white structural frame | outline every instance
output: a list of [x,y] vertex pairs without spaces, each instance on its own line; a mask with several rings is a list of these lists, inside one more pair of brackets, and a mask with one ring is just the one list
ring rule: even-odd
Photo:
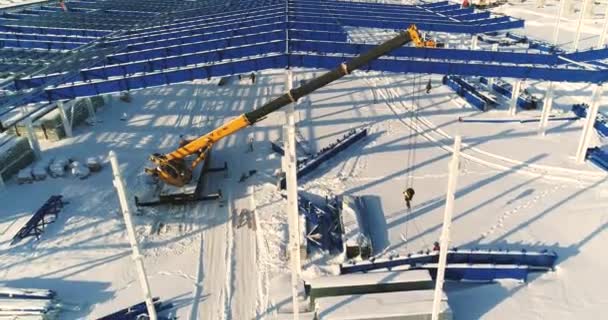
[[57,101],[57,107],[59,111],[62,121],[64,128],[65,133],[67,137],[73,137],[72,124],[68,117],[66,112],[66,108],[63,102],[64,101]]
[[86,106],[88,110],[89,115],[89,119],[94,123],[97,123],[95,110],[93,105],[92,100],[90,97],[86,97],[88,98],[85,98]]
[[553,82],[549,81],[548,86],[543,103],[543,105],[539,127],[539,131],[540,135],[545,136],[546,134],[546,129],[548,125],[548,121],[549,117],[552,107],[553,102],[554,86]]
[[587,111],[585,122],[577,150],[576,155],[576,162],[580,164],[584,163],[591,136],[593,134],[595,121],[597,116],[602,95],[602,89],[603,89],[601,84],[596,84],[593,91],[592,100],[590,105]]
[[[288,105],[285,111],[286,121],[284,128],[284,160],[286,180],[287,198],[287,207],[289,238],[289,248],[291,264],[292,309],[294,320],[299,320],[299,310],[298,287],[300,276],[301,261],[300,256],[300,234],[298,209],[297,180],[296,140],[295,137],[295,102]],[[287,69],[286,74],[286,93],[292,89],[293,79],[291,71]]]
[[439,258],[436,277],[433,303],[432,308],[432,320],[439,320],[439,309],[442,297],[445,272],[447,261],[447,254],[449,246],[450,235],[450,231],[453,213],[455,197],[455,192],[457,184],[458,176],[461,141],[461,136],[455,136],[454,140],[453,153],[452,158],[449,164],[449,174],[446,195],[446,199],[443,224],[440,239]]
[[37,137],[34,131],[32,121],[29,117],[25,119],[25,121],[26,131],[29,143],[33,151],[36,158],[37,159],[41,159],[41,150],[39,142]]
[[513,116],[514,115],[516,114],[517,110],[517,101],[519,97],[522,81],[521,79],[517,79],[515,83],[512,88],[512,94],[509,107],[509,114]]
[[564,14],[566,3],[569,0],[560,0],[557,19],[556,24],[554,31],[553,38],[553,45],[558,45],[559,36],[560,28],[561,21]]
[[117,192],[123,217],[124,218],[128,236],[132,251],[132,257],[135,263],[136,270],[138,274],[141,287],[143,292],[148,314],[150,320],[157,320],[157,316],[148,280],[145,269],[143,260],[137,240],[133,224],[131,212],[126,193],[126,186],[123,180],[120,169],[117,157],[115,151],[109,151],[109,157],[113,173],[113,183]]
[[574,45],[574,49],[576,52],[579,48],[581,32],[583,21],[585,17],[585,11],[586,11],[589,4],[589,1],[583,0],[583,6],[580,12],[575,35]]
[[604,25],[603,30],[600,34],[598,41],[597,47],[600,48],[604,47],[608,30],[608,4],[606,7],[606,11],[604,15]]
[[473,34],[475,35],[472,35],[471,42],[471,50],[476,50],[478,46],[478,38],[477,34]]

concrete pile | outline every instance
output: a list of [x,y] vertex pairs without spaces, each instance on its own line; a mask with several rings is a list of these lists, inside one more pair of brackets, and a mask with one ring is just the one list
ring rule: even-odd
[[[66,135],[59,109],[54,109],[54,110],[41,117],[35,121],[33,123],[34,132],[38,139],[46,139],[52,141],[57,141],[63,139]],[[87,106],[87,102],[83,99],[76,102],[72,108],[66,108],[66,114],[72,125],[73,128],[85,122],[90,116]],[[8,132],[21,136],[26,136],[27,134],[26,128],[24,123],[20,123],[15,126],[10,128]],[[104,99],[100,96],[91,98],[94,111],[105,104]]]
[[27,139],[23,137],[16,137],[5,134],[0,134],[0,177],[5,181],[22,169],[27,167],[35,161],[35,155]]

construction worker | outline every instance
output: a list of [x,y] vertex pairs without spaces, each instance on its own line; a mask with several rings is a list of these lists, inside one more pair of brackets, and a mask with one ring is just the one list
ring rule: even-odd
[[434,242],[433,247],[433,251],[440,251],[440,246],[439,242],[435,241],[437,242]]
[[432,88],[432,84],[431,79],[429,79],[426,86],[426,93],[429,94]]
[[408,209],[408,210],[411,209],[411,204],[410,202],[412,201],[413,197],[415,194],[415,192],[413,188],[407,188],[403,193],[405,202]]

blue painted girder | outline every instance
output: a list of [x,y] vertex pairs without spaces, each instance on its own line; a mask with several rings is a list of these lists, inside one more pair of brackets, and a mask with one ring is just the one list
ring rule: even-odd
[[119,47],[126,46],[125,51],[151,49],[160,46],[167,46],[190,43],[199,41],[226,38],[232,36],[257,33],[281,29],[285,29],[285,22],[274,22],[263,24],[254,24],[240,27],[228,28],[220,31],[194,30],[189,29],[180,31],[175,31],[150,35],[143,37],[124,38],[119,40],[111,40],[103,43],[102,45]]
[[[565,68],[552,68],[532,66],[494,65],[489,64],[464,62],[449,62],[413,60],[383,59],[377,59],[361,70],[385,71],[399,73],[437,74],[444,75],[449,74],[467,76],[475,76],[498,77],[526,79],[535,79],[561,82],[602,83],[608,81],[608,71],[604,70],[592,71],[588,70]],[[296,67],[319,68],[333,68],[345,60],[341,57],[298,54],[290,54],[289,59],[290,66]]]
[[[169,68],[184,67],[195,64],[220,62],[224,59],[238,58],[267,53],[284,53],[285,46],[284,41],[285,35],[282,29],[277,31],[236,38],[231,38],[185,46],[178,46],[172,49],[155,49],[125,54],[109,55],[108,60],[110,64],[82,70],[72,81],[81,81],[127,75],[142,72],[154,72]],[[558,54],[545,54],[449,49],[428,48],[402,47],[391,52],[388,57],[425,59],[472,63],[494,65],[502,68],[517,64],[526,69],[533,64],[545,69],[555,66],[567,64],[564,60],[558,59]],[[311,54],[358,55],[369,50],[374,45],[356,44],[341,42],[326,42],[310,41],[293,39],[289,43],[289,53]],[[38,87],[51,80],[67,75],[67,72],[62,74],[41,75],[33,77],[23,77],[14,81],[16,88],[21,89]],[[608,56],[608,49],[588,51],[593,53],[579,53],[594,57]],[[221,51],[217,51],[217,47],[222,48],[230,47]],[[569,80],[562,77],[563,81]]]
[[[295,67],[320,68],[326,69],[333,68],[346,59],[341,57],[298,54],[276,54],[259,57],[250,57],[206,65],[193,66],[157,72],[137,74],[129,76],[104,80],[66,84],[45,89],[45,97],[41,96],[33,97],[31,102],[49,101],[99,95],[100,94],[139,89],[207,78],[246,73],[259,70],[273,68],[283,68],[288,65]],[[578,82],[595,82],[600,83],[608,80],[608,72],[602,71],[592,71],[576,69],[564,69],[499,65],[478,64],[462,62],[435,62],[414,60],[379,59],[362,69],[403,73],[478,75],[497,77],[506,77]]]

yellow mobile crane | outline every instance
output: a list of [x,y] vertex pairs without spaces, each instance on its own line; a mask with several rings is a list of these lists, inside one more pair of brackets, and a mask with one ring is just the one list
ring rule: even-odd
[[[413,41],[416,47],[436,47],[436,42],[424,39],[414,24],[410,27],[395,37],[373,48],[348,62],[340,64],[339,67],[305,83],[299,87],[293,89],[277,98],[254,110],[246,113],[236,118],[208,133],[186,143],[174,151],[166,154],[153,154],[149,160],[154,164],[154,168],[145,168],[146,173],[157,177],[166,184],[176,187],[183,187],[192,183],[194,170],[209,157],[212,146],[221,139],[260,121],[269,114],[319,89],[397,48]],[[153,203],[193,201],[202,199],[196,194],[192,194],[169,197]]]

